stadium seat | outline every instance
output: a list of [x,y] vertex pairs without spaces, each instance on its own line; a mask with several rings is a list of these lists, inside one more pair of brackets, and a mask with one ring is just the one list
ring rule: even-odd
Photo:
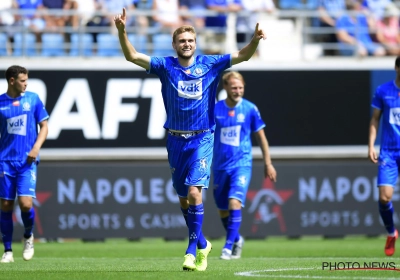
[[133,34],[129,34],[131,35],[128,35],[128,38],[131,43],[137,51],[143,53],[147,53],[147,39],[146,35]]
[[13,52],[13,56],[36,56],[36,38],[34,34],[30,33],[18,33],[14,35],[14,41],[13,48],[14,48]]
[[70,56],[92,56],[93,38],[94,37],[90,34],[76,34],[76,33],[71,35],[71,45]]
[[102,33],[97,35],[97,55],[100,56],[119,56],[123,54],[120,50],[120,48],[119,39],[114,35],[106,33]]
[[305,1],[297,0],[280,0],[279,2],[279,6],[281,9],[290,10],[294,9],[297,10],[313,10],[317,9],[318,5],[318,0],[309,0]]
[[41,51],[42,56],[63,56],[65,55],[64,46],[64,38],[62,34],[52,33],[44,33],[46,34],[42,34],[42,53]]
[[172,36],[168,34],[154,34],[153,37],[153,55],[156,56],[174,56],[175,54],[172,47]]
[[7,43],[8,39],[6,34],[4,33],[0,33],[0,56],[7,56]]

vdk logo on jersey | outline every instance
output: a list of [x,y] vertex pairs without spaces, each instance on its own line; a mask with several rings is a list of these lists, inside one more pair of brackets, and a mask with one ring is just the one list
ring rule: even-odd
[[196,79],[198,80],[183,81],[179,81],[178,84],[178,95],[181,97],[189,99],[194,99],[198,100],[202,99],[203,90],[202,89],[202,79]]
[[391,124],[400,125],[400,107],[396,107],[398,108],[391,108],[389,114],[389,123]]
[[221,143],[228,145],[234,146],[238,147],[240,143],[240,136],[241,126],[239,125],[236,126],[226,127],[221,128],[221,132],[220,139]]
[[26,127],[27,115],[25,114],[23,115],[22,115],[7,119],[7,132],[10,134],[16,134],[26,136]]

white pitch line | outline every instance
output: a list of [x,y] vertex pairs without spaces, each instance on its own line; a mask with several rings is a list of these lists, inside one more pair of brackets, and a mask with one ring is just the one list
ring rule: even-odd
[[237,272],[233,274],[236,276],[255,277],[270,278],[274,278],[303,279],[307,278],[316,279],[351,279],[374,280],[383,280],[381,279],[391,280],[400,279],[398,278],[385,278],[381,277],[377,278],[369,277],[357,277],[335,276],[313,276],[307,275],[303,276],[299,275],[279,275],[281,274],[266,275],[268,274],[262,275],[258,273],[273,272],[291,271],[308,270],[314,270],[318,268],[286,268],[284,269],[275,269],[257,270],[253,271]]

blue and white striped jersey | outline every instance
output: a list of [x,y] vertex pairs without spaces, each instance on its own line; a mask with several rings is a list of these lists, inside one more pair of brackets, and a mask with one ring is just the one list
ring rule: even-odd
[[10,97],[5,93],[0,95],[0,161],[25,161],[37,138],[38,134],[38,123],[50,118],[42,102],[36,93],[26,91],[24,94],[14,99]]
[[382,124],[381,131],[382,129],[381,143],[380,147],[386,149],[400,149],[400,88],[397,87],[394,81],[390,81],[381,85],[377,87],[375,94],[373,98],[371,106],[378,109],[382,111]]
[[214,117],[214,112],[216,92],[222,72],[231,66],[231,57],[228,53],[227,55],[200,55],[196,57],[193,64],[188,67],[182,67],[179,63],[177,58],[171,57],[151,57],[150,68],[148,72],[156,75],[160,78],[162,85],[162,95],[167,116],[167,120],[163,128],[168,129],[184,131],[190,131],[210,129],[214,129],[215,124]]
[[228,107],[224,100],[217,102],[215,109],[215,116],[216,126],[214,144],[213,167],[214,170],[226,170],[244,166],[252,166],[252,147],[251,134],[264,128],[265,124],[262,119],[259,111],[256,105],[247,100],[242,98],[242,100],[233,108]]

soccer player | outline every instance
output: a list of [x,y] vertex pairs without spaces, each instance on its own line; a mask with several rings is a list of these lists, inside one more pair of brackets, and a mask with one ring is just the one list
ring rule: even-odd
[[[8,68],[5,73],[8,84],[7,92],[0,95],[0,198],[1,204],[0,227],[5,251],[0,262],[5,263],[14,262],[12,247],[13,223],[12,215],[16,196],[18,194],[18,203],[21,210],[21,216],[24,226],[24,240],[23,259],[27,261],[33,258],[34,252],[34,240],[33,231],[35,216],[35,212],[33,206],[33,198],[35,198],[36,180],[37,166],[39,162],[39,151],[47,136],[48,132],[47,120],[49,116],[43,104],[36,93],[26,91],[28,83],[28,70],[23,67],[14,65]],[[38,132],[38,124],[40,128],[40,132]]]
[[[126,18],[126,13],[124,8],[122,14],[116,16],[114,20],[118,31],[121,48],[127,60],[145,69],[149,73],[157,75],[162,83],[162,95],[167,117],[164,127],[168,132],[167,146],[168,158],[174,187],[179,197],[182,212],[187,223],[189,240],[187,249],[184,257],[183,270],[193,270],[204,271],[207,267],[207,256],[211,249],[211,243],[205,239],[202,233],[202,227],[204,211],[202,200],[202,189],[208,189],[213,151],[215,120],[214,122],[214,112],[216,91],[222,72],[231,66],[250,59],[256,50],[261,39],[266,39],[264,32],[256,25],[254,35],[250,43],[239,51],[231,54],[193,57],[196,49],[196,34],[193,26],[183,26],[175,30],[172,37],[172,46],[176,53],[177,57],[151,57],[137,51],[128,40],[125,28]],[[196,246],[199,250],[196,256]]]
[[262,151],[264,166],[264,175],[275,182],[277,177],[277,174],[270,157],[268,142],[263,129],[265,125],[255,104],[243,98],[245,83],[243,77],[240,73],[232,71],[222,75],[223,86],[227,93],[226,99],[218,102],[215,107],[215,118],[216,124],[214,150],[214,161],[213,165],[214,181],[214,198],[224,227],[226,231],[226,242],[222,250],[221,259],[225,260],[236,259],[240,258],[244,241],[243,237],[239,233],[242,217],[241,212],[241,208],[245,206],[245,201],[247,192],[251,177],[252,165],[252,145],[251,136],[253,133]]
[[[378,163],[378,172],[377,183],[379,190],[379,212],[388,234],[384,250],[387,256],[392,256],[395,251],[395,243],[398,236],[398,232],[394,225],[393,218],[393,205],[391,201],[393,193],[393,189],[397,180],[400,161],[400,89],[400,56],[395,59],[395,67],[396,75],[395,80],[390,81],[377,87],[372,103],[373,110],[369,128],[368,157],[374,163]],[[382,119],[382,133],[379,158],[377,156],[374,146],[381,117]]]

